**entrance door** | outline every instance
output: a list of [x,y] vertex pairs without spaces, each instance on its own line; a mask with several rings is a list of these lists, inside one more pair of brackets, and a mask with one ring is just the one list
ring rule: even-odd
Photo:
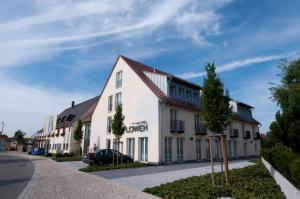
[[172,138],[168,137],[165,137],[165,163],[172,163]]
[[183,138],[177,138],[177,161],[179,162],[183,162],[184,159],[183,154]]
[[202,139],[198,138],[196,140],[196,158],[198,161],[201,160],[201,140]]
[[139,161],[146,162],[148,162],[148,138],[144,137],[145,138],[139,138],[140,140],[140,148],[139,146],[140,150],[139,148],[140,152]]

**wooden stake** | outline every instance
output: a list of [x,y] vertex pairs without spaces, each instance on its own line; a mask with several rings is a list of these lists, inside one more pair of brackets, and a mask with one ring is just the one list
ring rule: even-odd
[[228,166],[228,162],[227,151],[226,135],[222,135],[221,138],[222,155],[223,156],[224,164],[225,178],[226,184],[229,184]]
[[212,180],[212,185],[214,185],[215,184],[214,179],[214,165],[213,154],[212,139],[213,138],[209,137],[210,152],[211,166],[212,170],[211,174]]

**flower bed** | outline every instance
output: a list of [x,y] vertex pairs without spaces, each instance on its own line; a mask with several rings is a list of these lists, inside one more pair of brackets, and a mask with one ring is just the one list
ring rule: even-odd
[[164,198],[180,198],[184,199],[193,198],[216,198],[221,197],[244,198],[270,198],[274,199],[279,198],[285,198],[284,194],[281,191],[279,186],[275,182],[261,162],[258,164],[240,169],[236,169],[230,170],[229,175],[230,181],[230,185],[221,186],[221,173],[216,173],[216,186],[212,186],[211,181],[211,175],[209,174],[202,176],[197,176],[179,180],[151,188],[146,188],[144,192]]
[[137,162],[133,163],[124,163],[117,166],[118,165],[111,165],[95,166],[89,166],[85,168],[79,169],[80,171],[87,172],[92,172],[106,170],[120,169],[135,168],[144,167],[153,166],[153,164],[144,163],[140,163]]

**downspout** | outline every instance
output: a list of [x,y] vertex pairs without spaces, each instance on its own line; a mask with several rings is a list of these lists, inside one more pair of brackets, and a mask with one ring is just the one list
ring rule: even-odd
[[[160,140],[159,138],[160,142],[160,151],[159,164],[162,164],[162,153],[163,155],[162,151],[163,149],[162,145],[163,141],[162,128],[162,109],[165,107],[166,103],[165,105],[162,101],[159,107],[159,130]],[[172,76],[170,75],[168,75],[167,78],[169,77],[169,80],[167,82],[167,89],[170,88],[168,87],[169,83],[170,82],[172,81]],[[168,93],[168,90],[167,91]]]

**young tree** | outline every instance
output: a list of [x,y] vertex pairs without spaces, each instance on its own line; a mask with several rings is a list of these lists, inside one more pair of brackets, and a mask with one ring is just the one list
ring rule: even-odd
[[215,72],[215,67],[214,63],[208,63],[205,68],[206,70],[207,76],[204,80],[202,91],[201,100],[201,112],[202,118],[204,122],[205,127],[214,133],[222,133],[227,126],[230,120],[232,112],[232,108],[229,105],[230,98],[228,91],[224,92],[224,86],[222,82]]
[[[79,147],[80,149],[80,144],[83,137],[82,125],[82,121],[80,120],[78,120],[77,126],[74,133],[74,139],[79,143]],[[80,152],[81,154],[81,149]]]
[[272,100],[277,103],[280,109],[276,114],[275,120],[270,126],[270,133],[278,138],[282,143],[282,144],[292,148],[294,152],[300,153],[300,90],[300,57],[299,59],[291,61],[284,60],[279,66],[281,73],[278,75],[281,79],[280,84],[271,88],[270,89],[272,93]]
[[24,138],[26,134],[26,133],[21,130],[17,130],[19,131],[16,131],[14,135],[14,139],[16,140],[18,144],[24,144]]
[[[116,109],[116,114],[115,112],[114,117],[112,121],[112,132],[116,138],[117,140],[117,149],[119,152],[119,147],[120,139],[124,133],[126,128],[125,129],[124,121],[125,117],[122,112],[122,105],[118,105]],[[117,165],[118,163],[118,159],[119,157],[117,155]]]

